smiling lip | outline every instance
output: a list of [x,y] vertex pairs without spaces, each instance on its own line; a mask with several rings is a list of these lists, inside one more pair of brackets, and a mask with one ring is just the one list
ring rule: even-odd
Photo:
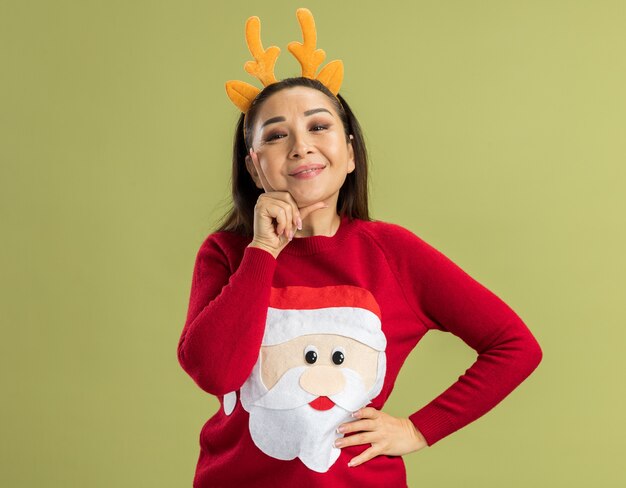
[[[292,176],[297,176],[304,171],[311,170],[322,169],[326,166],[322,164],[310,164],[306,165],[302,165],[296,168],[294,172],[289,174]],[[317,172],[313,171],[311,171],[308,173],[317,174]]]

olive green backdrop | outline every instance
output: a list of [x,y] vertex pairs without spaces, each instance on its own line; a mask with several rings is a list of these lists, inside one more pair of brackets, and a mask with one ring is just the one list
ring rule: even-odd
[[[299,74],[298,65],[285,46],[300,37],[295,8],[309,6],[318,22],[318,46],[345,62],[344,94],[362,123],[371,152],[371,210],[374,218],[399,223],[420,235],[507,302],[523,318],[542,346],[545,357],[535,373],[491,412],[437,444],[405,457],[410,487],[625,487],[624,332],[626,97],[626,4],[621,1],[417,1],[395,2],[265,1],[17,1],[0,5],[1,315],[2,440],[0,454],[0,485],[8,487],[190,487],[199,451],[199,431],[219,402],[198,388],[177,363],[176,348],[185,318],[195,253],[215,222],[227,210],[231,140],[238,112],[225,95],[224,82],[233,78],[259,84],[242,69],[249,56],[244,39],[244,22],[249,15],[261,16],[264,44],[282,47],[276,71],[280,78]],[[385,410],[406,417],[443,391],[475,361],[476,353],[451,334],[431,332],[409,357]]]

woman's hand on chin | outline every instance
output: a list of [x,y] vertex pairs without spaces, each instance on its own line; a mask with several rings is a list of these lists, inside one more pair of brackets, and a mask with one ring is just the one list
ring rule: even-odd
[[258,247],[269,252],[276,258],[292,239],[297,229],[302,230],[302,220],[314,211],[329,206],[324,202],[318,202],[299,208],[296,202],[290,193],[286,191],[277,191],[273,189],[267,180],[258,161],[257,156],[251,148],[249,156],[253,163],[265,193],[260,194],[254,208],[254,236],[248,247]]

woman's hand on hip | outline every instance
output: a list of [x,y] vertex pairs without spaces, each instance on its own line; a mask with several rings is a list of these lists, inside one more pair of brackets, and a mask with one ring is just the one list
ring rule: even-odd
[[424,437],[408,418],[397,418],[371,407],[363,407],[353,415],[357,420],[339,425],[338,430],[342,433],[348,433],[359,432],[336,440],[336,446],[341,448],[354,445],[371,444],[369,448],[354,458],[350,460],[349,465],[355,467],[379,455],[399,456],[420,450],[428,445]]

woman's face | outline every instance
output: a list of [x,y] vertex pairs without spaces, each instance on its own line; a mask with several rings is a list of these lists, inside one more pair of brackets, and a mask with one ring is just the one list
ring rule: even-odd
[[[336,205],[339,191],[349,173],[355,169],[354,153],[351,141],[347,142],[342,122],[332,103],[324,93],[312,88],[298,86],[282,90],[270,96],[261,107],[254,123],[252,149],[257,153],[260,166],[271,188],[265,191],[288,191],[300,207],[322,201]],[[246,165],[258,188],[264,188],[248,155]],[[312,167],[312,171],[301,173],[305,167]]]

